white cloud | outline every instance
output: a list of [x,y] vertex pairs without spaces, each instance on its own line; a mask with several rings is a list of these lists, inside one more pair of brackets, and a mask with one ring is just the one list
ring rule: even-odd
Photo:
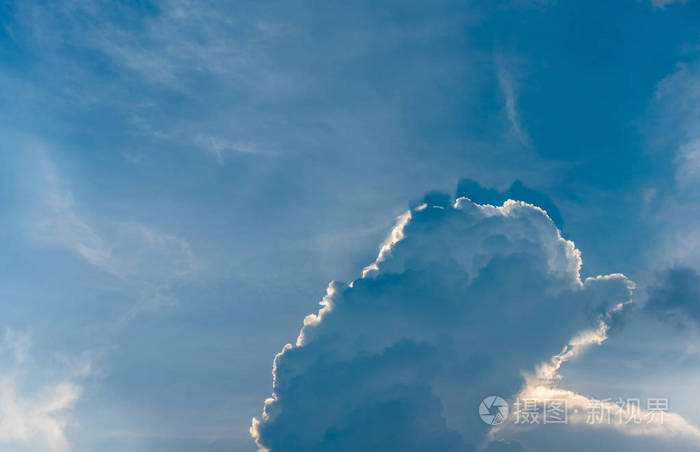
[[[37,152],[39,180],[35,188],[37,193],[36,200],[30,208],[25,222],[27,231],[32,239],[38,242],[69,250],[93,266],[117,278],[122,286],[134,289],[141,293],[147,305],[171,304],[170,289],[179,282],[193,274],[197,268],[196,258],[188,241],[173,234],[165,233],[138,221],[113,220],[99,216],[80,207],[76,202],[72,191],[64,181],[46,153]],[[135,312],[144,308],[143,303],[135,308]]]
[[233,141],[220,137],[198,134],[195,138],[195,143],[206,151],[214,155],[218,163],[222,166],[225,162],[225,156],[228,154],[237,154],[263,155],[267,153],[260,149],[258,145],[249,142],[237,141]]
[[0,345],[0,349],[7,351],[7,350],[11,351],[16,362],[20,364],[24,363],[27,357],[28,351],[31,345],[31,336],[26,332],[7,329],[5,332],[4,340]]
[[[150,90],[174,95],[188,100],[193,109],[208,86],[216,83],[226,87],[225,94],[238,89],[247,96],[256,93],[260,99],[272,92],[285,92],[299,83],[286,80],[292,75],[269,69],[270,62],[260,60],[264,52],[258,51],[274,40],[280,40],[290,33],[288,25],[252,20],[213,1],[169,0],[159,1],[151,9],[121,4],[103,4],[82,0],[72,0],[47,4],[22,4],[13,10],[15,24],[30,31],[22,37],[45,58],[66,50],[73,55],[76,49],[98,55],[117,73],[107,82],[94,77],[84,65],[75,65],[71,57],[67,57],[53,63],[60,65],[62,73],[72,75],[62,89],[69,93],[78,110],[93,105],[123,108],[132,133],[144,134],[144,139],[157,138],[168,140],[167,146],[187,143],[223,163],[227,155],[272,155],[268,147],[251,138],[250,127],[236,127],[237,120],[225,115],[229,108],[218,108],[195,119],[188,114],[185,120],[176,121],[171,111],[163,121],[163,98],[156,98]],[[221,88],[213,91],[205,102],[210,104],[221,100]],[[133,96],[132,84],[135,80],[146,95]],[[127,159],[142,159],[133,153],[139,150],[125,153]],[[129,96],[117,95],[126,85]],[[90,89],[84,89],[85,82],[93,84]],[[122,86],[112,85],[117,78]],[[75,80],[80,80],[77,86],[71,86]],[[61,101],[67,102],[65,92]]]
[[[609,318],[618,314],[630,299],[633,285],[624,275],[616,274],[580,279],[581,257],[573,242],[564,239],[543,210],[522,202],[508,201],[502,206],[477,205],[462,197],[454,206],[422,205],[402,216],[380,249],[379,257],[353,283],[331,283],[318,313],[307,316],[295,345],[289,344],[275,357],[273,368],[273,396],[266,401],[262,418],[252,420],[251,433],[262,450],[461,450],[484,446],[488,441],[487,428],[474,414],[480,400],[491,393],[513,398],[524,389],[564,393],[574,402],[591,399],[557,387],[559,367],[592,344],[601,344],[606,338]],[[679,432],[694,439],[697,430],[675,414],[668,426],[648,426],[642,434],[661,442],[676,441]],[[615,429],[616,447],[639,435],[637,430]],[[517,439],[528,447],[536,442],[518,433]],[[534,369],[536,378],[522,379]],[[546,431],[536,439],[546,442]]]
[[700,266],[700,231],[698,227],[700,191],[700,60],[690,64],[679,64],[677,69],[658,83],[651,110],[657,121],[650,134],[652,149],[670,154],[674,173],[674,184],[670,190],[661,191],[657,201],[659,207],[651,211],[651,219],[656,221],[656,225],[660,231],[660,238],[653,248],[651,253],[656,269],[678,265]]
[[[3,374],[0,378],[0,449],[5,450],[10,447],[14,450],[44,450],[52,452],[63,452],[70,449],[66,431],[71,424],[70,412],[81,396],[82,389],[77,381],[90,375],[90,364],[87,360],[75,369],[70,366],[62,371],[64,375],[57,380],[45,382],[38,386],[28,384],[29,376],[36,376],[49,369],[46,362],[39,366],[27,357],[31,342],[31,336],[26,332],[19,332],[7,329],[1,349],[11,353],[2,355]],[[54,374],[57,369],[51,369]]]
[[676,4],[686,4],[688,0],[650,0],[651,4],[656,8],[664,8],[669,5]]
[[[559,387],[561,377],[558,372],[566,362],[579,356],[592,345],[600,345],[607,340],[609,327],[608,323],[612,317],[620,314],[629,303],[621,303],[614,307],[601,319],[597,328],[583,331],[574,336],[561,352],[551,357],[549,361],[540,364],[533,374],[526,374],[524,387],[517,396],[516,400],[527,400],[543,406],[549,401],[564,401],[567,409],[567,424],[589,436],[592,430],[604,430],[615,431],[627,436],[662,438],[677,444],[692,446],[700,441],[700,430],[676,413],[665,412],[661,415],[645,409],[641,404],[623,404],[616,400],[607,399],[601,400],[579,394],[574,391]],[[547,428],[542,424],[519,424],[508,422],[489,431],[489,437],[494,440],[504,437],[511,439],[518,437],[518,433],[528,429]],[[542,431],[542,435],[551,435],[551,432]],[[626,422],[629,419],[638,419],[639,421]],[[512,412],[511,420],[518,416]],[[605,421],[608,416],[611,422]]]
[[36,217],[31,221],[30,228],[38,238],[66,246],[88,262],[112,273],[116,272],[111,263],[111,250],[107,247],[102,238],[89,224],[80,217],[76,211],[74,200],[71,192],[61,187],[56,172],[49,161],[44,159],[42,168],[46,183],[43,201],[39,207]]
[[52,181],[52,175],[47,186],[44,201],[33,214],[30,228],[38,240],[56,244],[68,248],[91,264],[120,278],[157,273],[159,278],[168,278],[172,276],[183,276],[192,272],[195,266],[194,256],[188,242],[176,236],[159,232],[141,223],[135,222],[105,222],[99,227],[84,218],[75,203],[72,192],[61,187]]
[[10,444],[15,443],[35,445],[50,451],[64,451],[68,449],[68,442],[65,432],[67,421],[64,413],[71,408],[80,396],[80,387],[68,381],[63,381],[47,386],[38,394],[27,397],[20,394],[16,386],[16,382],[11,379],[3,378],[0,382],[0,443]]
[[498,82],[504,99],[504,108],[512,130],[520,143],[524,146],[531,147],[531,142],[530,138],[522,126],[520,116],[517,109],[517,101],[516,82],[511,71],[508,70],[503,56],[499,54],[495,59],[496,65]]
[[659,112],[661,130],[657,131],[662,145],[672,147],[676,154],[675,160],[676,166],[676,182],[680,189],[698,189],[697,178],[700,169],[698,148],[700,141],[700,88],[700,75],[697,65],[691,65],[681,64],[676,71],[665,78],[657,85],[655,95],[655,107]]

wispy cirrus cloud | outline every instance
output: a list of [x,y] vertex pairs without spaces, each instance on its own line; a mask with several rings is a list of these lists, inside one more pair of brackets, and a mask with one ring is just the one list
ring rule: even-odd
[[504,109],[512,131],[522,146],[531,147],[531,139],[523,127],[517,103],[518,99],[517,86],[517,80],[511,67],[510,69],[505,58],[500,52],[495,58],[497,79],[504,101]]
[[188,241],[175,235],[163,232],[138,221],[115,220],[100,217],[98,212],[88,212],[77,203],[73,192],[59,173],[47,152],[37,151],[38,177],[37,193],[25,219],[26,230],[30,237],[37,242],[65,249],[75,254],[91,265],[117,278],[122,284],[137,289],[149,304],[156,305],[173,302],[169,292],[170,288],[197,270],[197,263],[195,255]]
[[[288,79],[292,75],[273,70],[258,50],[289,34],[291,29],[283,24],[260,20],[250,21],[238,14],[223,11],[217,1],[193,2],[186,0],[165,0],[146,6],[123,4],[98,4],[82,0],[72,0],[64,3],[24,4],[12,8],[14,27],[20,30],[17,40],[35,49],[43,64],[50,66],[58,63],[52,59],[55,54],[69,53],[73,56],[60,61],[62,75],[71,74],[70,79],[62,87],[77,109],[89,107],[123,109],[132,132],[167,141],[178,140],[214,158],[220,163],[227,161],[226,154],[271,155],[242,127],[232,127],[231,118],[219,119],[222,113],[206,105],[224,102],[219,93],[249,97],[254,93],[262,99],[295,86]],[[174,120],[179,114],[169,115],[162,110],[163,105],[174,99],[203,114],[196,118],[187,117]],[[78,61],[85,53],[105,62],[110,76],[103,79],[104,73],[94,73]],[[135,96],[119,94],[126,85],[141,94]],[[202,84],[213,87],[226,85],[227,89],[207,93]],[[73,85],[74,80],[81,80],[80,85],[90,85],[90,89]]]
[[[660,272],[668,277],[677,273],[674,269],[685,267],[700,269],[700,231],[697,220],[700,216],[700,181],[700,59],[687,63],[679,63],[674,71],[658,82],[650,107],[652,121],[648,131],[650,149],[657,155],[665,155],[669,157],[670,182],[662,191],[654,192],[655,214],[651,217],[659,231],[660,240],[652,247],[651,254],[654,258],[653,271]],[[651,286],[658,286],[658,281],[652,276]]]
[[675,182],[680,189],[696,192],[700,190],[700,185],[697,181],[700,170],[700,103],[700,63],[696,62],[689,64],[685,63],[679,64],[676,71],[668,75],[657,84],[652,105],[658,119],[653,135],[653,142],[655,146],[669,150],[675,153]]
[[662,9],[666,7],[667,6],[675,4],[679,4],[683,5],[687,3],[687,0],[649,0],[652,5],[656,8]]

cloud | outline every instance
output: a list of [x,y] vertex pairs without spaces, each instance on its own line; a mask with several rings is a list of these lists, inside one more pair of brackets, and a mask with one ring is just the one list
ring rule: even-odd
[[496,65],[497,77],[500,89],[504,99],[504,108],[512,130],[518,140],[523,146],[531,147],[531,139],[522,127],[519,113],[517,109],[517,101],[516,82],[511,71],[507,67],[503,56],[499,54],[496,58]]
[[649,287],[649,298],[645,306],[646,311],[664,319],[674,320],[682,324],[689,320],[700,326],[700,274],[694,268],[683,266],[677,266],[663,271],[659,276],[656,282]]
[[[549,447],[558,449],[563,446],[551,447],[558,442],[567,444],[567,450],[591,450],[586,439],[591,437],[591,431],[607,436],[606,440],[611,446],[610,450],[628,449],[657,450],[657,446],[650,447],[650,443],[668,441],[673,442],[675,448],[690,448],[700,440],[700,430],[676,413],[656,413],[643,408],[641,401],[632,404],[608,399],[601,400],[579,394],[571,390],[560,388],[559,383],[562,378],[558,373],[565,363],[583,354],[588,347],[595,345],[600,345],[607,340],[610,326],[631,301],[612,306],[600,320],[597,328],[583,331],[573,337],[561,352],[551,357],[549,361],[540,364],[534,373],[525,375],[525,385],[517,396],[518,401],[527,401],[543,406],[549,401],[557,401],[565,404],[567,411],[567,429],[563,431],[541,431],[540,434],[551,439],[559,435],[565,435],[564,439],[555,440]],[[506,437],[523,441],[528,441],[521,436],[524,431],[548,428],[541,422],[531,424],[505,423],[488,432],[490,438]],[[610,436],[612,432],[622,433],[624,438]],[[516,418],[516,414],[512,413],[510,418]],[[630,281],[630,290],[635,287]],[[628,419],[639,419],[628,423]],[[601,420],[594,420],[597,415]]]
[[459,181],[456,196],[458,197],[466,197],[479,204],[484,204],[499,205],[510,199],[523,201],[537,206],[543,209],[559,229],[562,229],[564,225],[564,220],[557,206],[547,195],[543,193],[525,186],[520,180],[516,180],[507,190],[501,191],[484,187],[474,180],[465,178]]
[[686,4],[688,0],[650,0],[650,3],[656,8],[660,8],[662,9],[669,5],[676,4]]
[[[251,433],[262,450],[280,451],[303,450],[430,450],[523,449],[509,437],[488,437],[488,427],[475,415],[479,401],[488,394],[516,397],[531,382],[548,376],[548,391],[564,391],[556,386],[559,367],[592,344],[602,343],[607,336],[607,321],[629,301],[633,284],[621,273],[580,279],[581,257],[573,242],[564,239],[543,210],[523,202],[508,200],[500,206],[478,204],[462,197],[453,204],[422,204],[403,214],[382,246],[376,261],[362,271],[362,277],[347,284],[333,282],[329,286],[318,313],[307,316],[295,344],[288,344],[275,358],[273,368],[273,396],[267,400],[261,418],[252,420]],[[662,428],[644,434],[664,442],[676,431]],[[675,425],[692,435],[694,428],[680,419]],[[612,433],[623,441],[636,433],[623,430]],[[572,399],[588,399],[569,390]],[[528,450],[528,439],[519,442]],[[538,378],[524,379],[528,373]]]
[[[46,361],[38,368],[28,356],[31,343],[31,334],[8,329],[5,333],[5,338],[0,347],[3,372],[0,378],[0,448],[4,450],[8,447],[16,451],[43,450],[54,452],[62,452],[70,449],[66,431],[71,423],[70,412],[81,396],[82,388],[77,381],[90,375],[90,362],[84,362],[77,366],[61,370],[64,376],[39,384],[30,384],[35,376],[49,369]],[[59,370],[51,368],[51,374],[55,376]]]
[[26,398],[20,394],[16,383],[13,379],[3,378],[0,382],[0,443],[10,444],[17,443],[38,446],[45,450],[54,451],[63,451],[68,449],[68,443],[65,432],[67,424],[63,414],[71,408],[80,396],[80,387],[66,381],[57,382],[44,388],[40,393]]
[[246,142],[233,142],[212,136],[207,136],[200,134],[195,137],[195,143],[207,150],[214,155],[218,163],[222,166],[225,162],[225,155],[227,154],[234,153],[256,155],[264,154],[257,145]]
[[[237,125],[243,120],[226,115],[232,107],[224,98],[236,93],[236,104],[241,103],[241,97],[265,98],[267,94],[294,88],[295,84],[287,80],[289,76],[268,67],[271,63],[260,60],[271,42],[283,41],[288,34],[285,25],[258,18],[256,8],[238,8],[215,1],[165,0],[148,5],[128,4],[98,4],[83,0],[73,0],[61,3],[25,4],[12,9],[13,26],[22,31],[19,35],[23,45],[36,50],[37,64],[59,65],[68,79],[61,84],[61,104],[72,104],[75,110],[109,108],[124,121],[123,126],[139,136],[140,143],[154,138],[167,148],[186,146],[196,149],[222,163],[227,155],[272,155],[267,144],[251,137],[251,127]],[[164,105],[174,99],[188,103],[187,114],[179,120],[181,112]],[[90,61],[101,60],[104,64],[104,71],[93,72],[89,64],[81,60],[85,55]],[[129,91],[128,97],[115,93]]]
[[658,146],[670,147],[675,154],[675,182],[680,189],[697,191],[697,177],[700,172],[700,153],[698,149],[700,141],[700,107],[698,101],[700,101],[700,64],[696,63],[692,64],[679,64],[677,70],[660,81],[656,87],[654,101],[652,105],[658,119],[657,130],[658,138],[653,142]]
[[[44,156],[43,169],[45,183],[38,208],[34,213],[30,222],[30,229],[38,239],[66,247],[91,264],[120,278],[125,278],[136,275],[151,274],[156,271],[164,277],[171,275],[184,275],[194,271],[194,258],[190,246],[185,240],[169,234],[159,232],[143,224],[136,222],[107,222],[100,228],[84,216],[75,202],[72,191],[65,186],[48,158]],[[157,269],[153,266],[154,260],[159,261]]]
[[44,176],[44,184],[42,198],[37,214],[30,222],[29,229],[37,238],[65,246],[90,263],[112,273],[116,271],[111,264],[111,252],[100,235],[77,213],[72,192],[63,188],[55,168],[45,156],[41,161],[41,171]]
[[31,336],[26,332],[20,332],[10,329],[6,329],[4,339],[0,346],[0,350],[7,351],[11,351],[16,362],[20,364],[24,363],[27,357],[28,351],[31,345]]
[[134,287],[145,295],[151,304],[161,304],[169,300],[169,289],[179,281],[195,272],[197,265],[195,256],[188,241],[178,236],[160,231],[139,221],[113,220],[95,215],[78,205],[71,189],[61,176],[46,152],[37,152],[38,174],[34,203],[29,209],[25,222],[26,230],[31,238],[37,242],[68,250],[91,265],[120,280],[122,284]]
[[672,156],[670,169],[673,173],[672,183],[668,188],[661,184],[655,202],[659,207],[652,217],[660,233],[652,249],[652,258],[656,263],[654,270],[671,268],[678,265],[696,268],[700,265],[700,230],[697,222],[692,220],[700,217],[700,186],[698,182],[700,175],[700,59],[694,62],[679,64],[676,70],[658,83],[650,110],[654,121],[650,136],[651,149],[658,153],[667,153]]

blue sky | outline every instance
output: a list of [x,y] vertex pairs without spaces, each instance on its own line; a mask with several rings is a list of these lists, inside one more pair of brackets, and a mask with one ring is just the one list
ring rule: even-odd
[[[272,390],[271,361],[286,343],[294,343],[305,316],[316,311],[330,281],[358,280],[401,214],[413,208],[415,237],[396,253],[417,253],[416,263],[433,255],[417,206],[450,207],[457,194],[497,205],[512,197],[544,208],[582,255],[581,277],[621,273],[635,283],[634,306],[602,345],[561,369],[564,387],[590,397],[669,395],[673,410],[691,425],[700,425],[699,394],[692,382],[700,369],[699,325],[700,217],[700,5],[695,1],[644,0],[567,2],[542,0],[334,2],[121,1],[108,3],[71,0],[62,2],[0,1],[0,202],[5,213],[0,219],[0,363],[0,450],[148,451],[257,450],[248,430]],[[451,297],[460,290],[447,266],[443,274],[425,274]],[[552,334],[553,350],[533,341],[531,366],[561,349],[560,336]],[[559,321],[573,336],[581,325],[544,310],[541,329]],[[553,243],[553,228],[521,252],[538,256]],[[443,402],[436,412],[459,424],[465,414]],[[522,225],[505,222],[504,232],[515,250]],[[509,253],[487,241],[487,248],[464,248],[465,253]],[[542,447],[536,432],[507,439]],[[467,443],[484,432],[451,427]],[[368,296],[385,297],[381,281]],[[537,273],[543,287],[560,285]],[[382,352],[402,354],[392,341]],[[530,369],[510,368],[515,377]],[[396,336],[397,343],[419,339]]]

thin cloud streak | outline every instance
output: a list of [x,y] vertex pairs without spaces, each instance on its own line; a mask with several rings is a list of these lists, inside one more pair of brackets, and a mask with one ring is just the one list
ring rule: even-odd
[[504,108],[513,132],[521,144],[526,147],[531,147],[531,140],[529,136],[522,127],[519,113],[517,107],[517,101],[516,82],[512,74],[507,68],[502,55],[498,54],[495,59],[497,76],[500,89],[504,99]]

